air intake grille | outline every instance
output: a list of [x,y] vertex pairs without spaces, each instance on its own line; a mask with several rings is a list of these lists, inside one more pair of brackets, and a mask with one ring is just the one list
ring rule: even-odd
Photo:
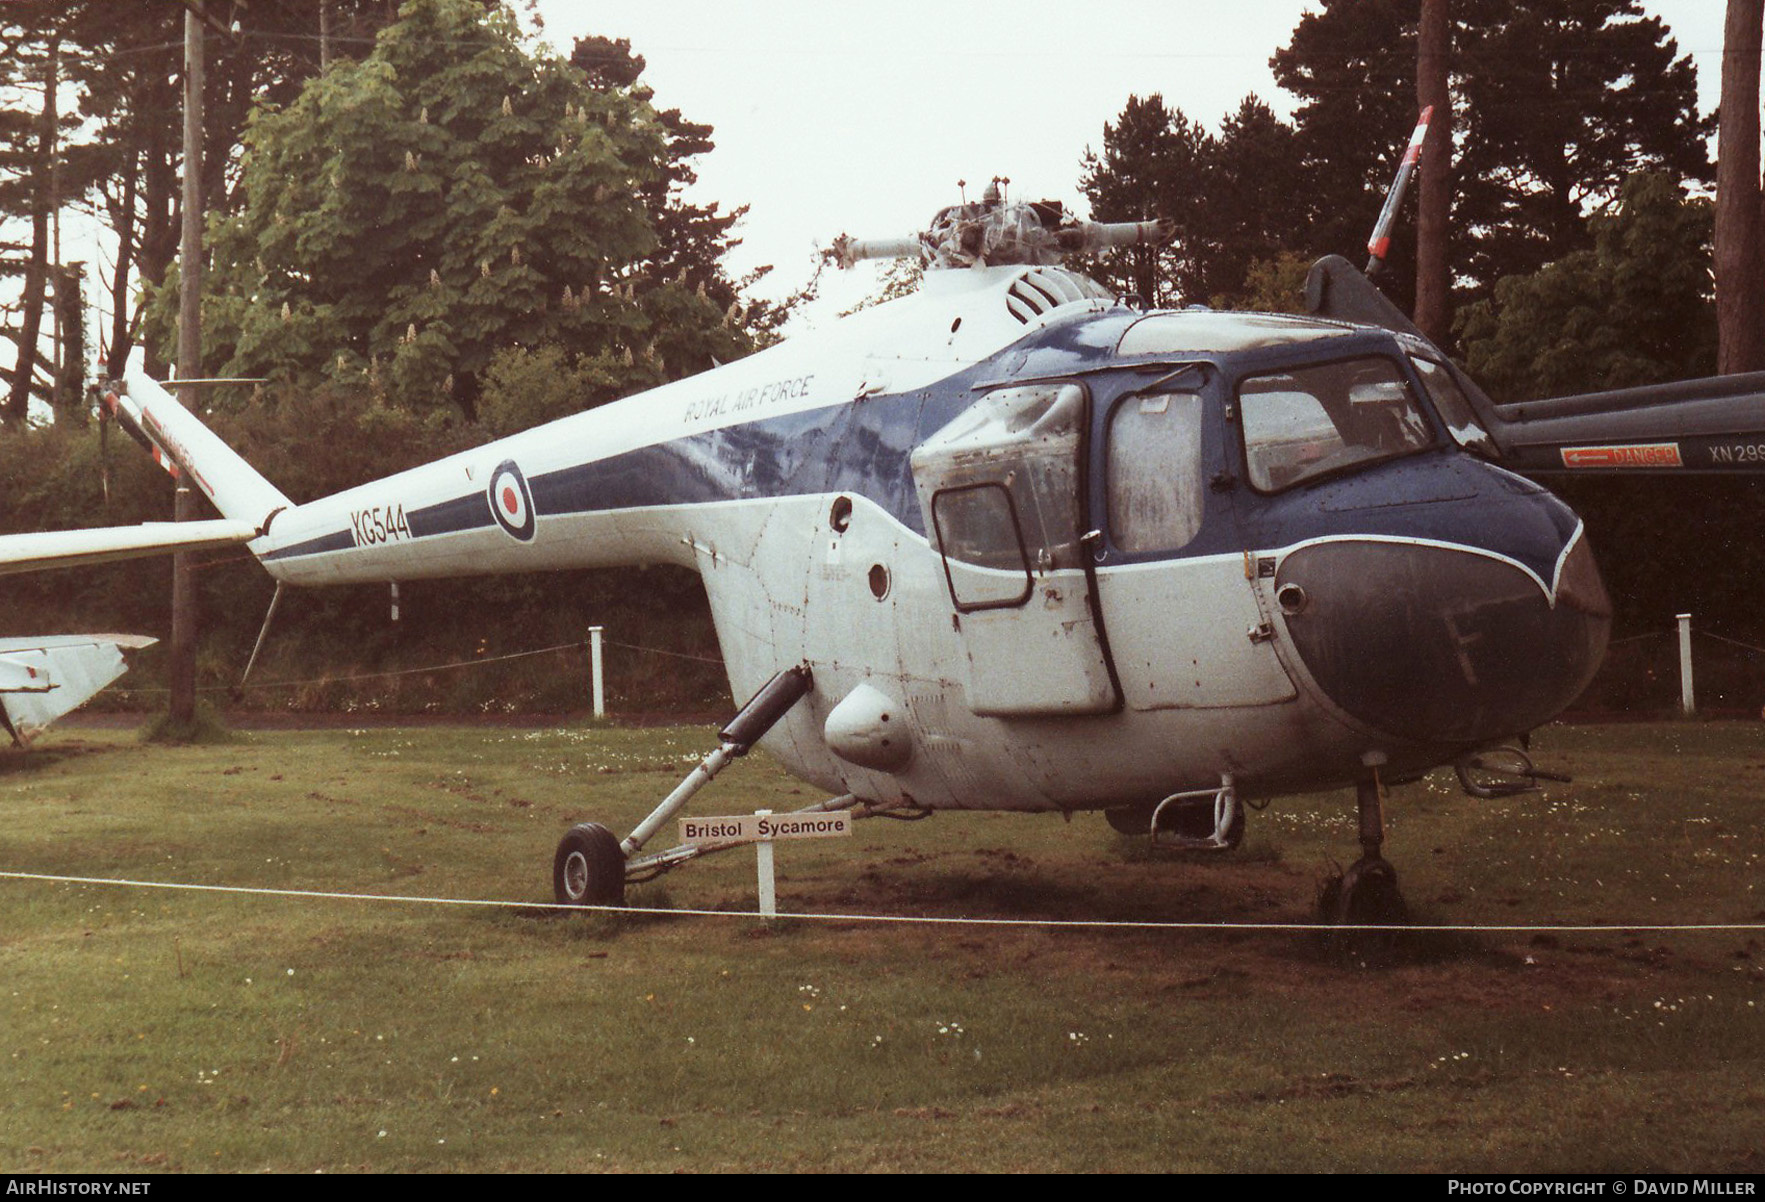
[[1017,321],[1026,324],[1060,306],[1082,300],[1108,298],[1108,292],[1087,278],[1059,271],[1032,269],[1017,277],[1007,290],[1006,308]]

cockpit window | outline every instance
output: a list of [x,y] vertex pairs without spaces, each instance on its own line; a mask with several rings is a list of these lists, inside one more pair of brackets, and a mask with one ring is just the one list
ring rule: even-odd
[[1107,482],[1110,531],[1113,542],[1126,552],[1175,551],[1189,543],[1200,530],[1203,501],[1201,459],[1202,437],[1202,402],[1196,393],[1160,393],[1131,396],[1117,406],[1110,419],[1107,447]]
[[1489,458],[1496,458],[1498,453],[1491,437],[1478,420],[1472,405],[1444,365],[1426,358],[1411,356],[1429,396],[1453,437],[1462,447]]
[[1239,384],[1239,405],[1250,483],[1261,491],[1272,492],[1351,467],[1415,452],[1432,444],[1435,437],[1421,407],[1394,361],[1369,357],[1251,377]]

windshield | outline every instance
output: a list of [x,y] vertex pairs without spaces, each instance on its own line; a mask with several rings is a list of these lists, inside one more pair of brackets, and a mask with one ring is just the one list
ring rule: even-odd
[[1462,447],[1491,459],[1498,458],[1498,452],[1489,434],[1476,417],[1472,405],[1444,365],[1423,357],[1411,356],[1437,411],[1445,421],[1452,436]]
[[1395,362],[1381,357],[1368,357],[1250,377],[1239,385],[1239,410],[1250,482],[1260,491],[1275,492],[1339,470],[1418,451],[1433,444],[1434,436],[1421,407]]

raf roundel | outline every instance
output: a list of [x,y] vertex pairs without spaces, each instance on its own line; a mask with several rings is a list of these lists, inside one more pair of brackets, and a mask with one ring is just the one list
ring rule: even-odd
[[508,534],[521,541],[531,541],[535,532],[535,514],[527,483],[514,461],[510,460],[500,464],[491,475],[487,495],[491,511],[497,522]]

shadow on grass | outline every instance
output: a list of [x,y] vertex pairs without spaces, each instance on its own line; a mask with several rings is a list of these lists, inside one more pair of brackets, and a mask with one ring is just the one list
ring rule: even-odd
[[58,743],[53,746],[21,748],[15,746],[0,749],[0,777],[35,773],[84,756],[104,753],[115,749],[109,747],[79,743]]
[[568,923],[564,928],[570,940],[602,941],[612,939],[625,932],[674,921],[680,916],[672,913],[676,905],[664,884],[653,882],[637,886],[628,891],[625,901],[626,910],[582,908],[555,905],[525,907],[507,912],[509,919],[519,924],[542,923]]
[[224,745],[236,742],[237,738],[211,704],[205,701],[198,701],[193,715],[187,719],[175,717],[168,711],[150,715],[140,729],[139,738],[144,743],[174,745]]

